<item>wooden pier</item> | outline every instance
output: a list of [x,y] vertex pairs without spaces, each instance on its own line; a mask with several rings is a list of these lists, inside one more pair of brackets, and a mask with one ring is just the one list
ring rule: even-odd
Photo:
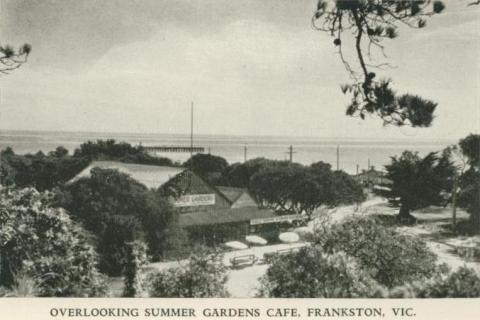
[[178,153],[185,152],[204,153],[206,148],[202,147],[196,147],[176,146],[142,146],[143,149],[148,152],[180,152]]

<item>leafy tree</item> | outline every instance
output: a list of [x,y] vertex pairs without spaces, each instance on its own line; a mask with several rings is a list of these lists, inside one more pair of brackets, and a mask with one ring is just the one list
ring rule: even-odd
[[74,217],[83,223],[85,227],[97,236],[97,247],[101,257],[101,268],[106,272],[117,275],[121,273],[123,260],[127,253],[126,243],[144,237],[149,247],[149,252],[156,260],[160,257],[165,249],[165,231],[173,221],[173,214],[167,201],[148,189],[143,185],[126,175],[115,170],[107,169],[93,168],[89,178],[82,178],[71,184],[67,185],[59,196],[59,204],[68,209]]
[[380,193],[387,197],[392,204],[400,206],[400,209],[398,218],[403,222],[411,222],[416,219],[410,214],[412,210],[423,208],[432,205],[445,205],[448,199],[446,196],[450,191],[452,187],[452,181],[454,176],[455,168],[446,154],[439,156],[433,152],[422,158],[416,153],[409,151],[404,151],[400,157],[392,157],[392,163],[386,166],[387,173],[386,178],[392,181],[388,191],[380,191]]
[[428,248],[425,242],[421,239],[400,233],[394,229],[382,225],[373,217],[350,217],[341,222],[328,225],[322,225],[316,229],[310,241],[314,245],[319,247],[322,252],[330,254],[342,251],[357,261],[359,267],[365,271],[380,284],[390,288],[410,282],[428,279],[436,273],[436,257]]
[[354,259],[342,253],[325,254],[321,249],[314,247],[304,247],[299,252],[286,255],[278,255],[274,257],[265,274],[261,279],[261,287],[258,295],[264,297],[293,298],[355,298],[382,297],[385,290],[365,271],[358,267]]
[[4,185],[15,185],[19,187],[34,187],[39,191],[48,190],[60,186],[72,178],[85,167],[88,165],[88,161],[84,158],[69,157],[67,149],[59,146],[56,150],[46,155],[41,152],[34,154],[19,155],[15,154],[11,148],[3,149],[0,155],[1,159],[0,182]]
[[349,204],[356,203],[360,203],[364,201],[366,197],[363,191],[362,185],[355,180],[348,174],[342,171],[334,171],[333,174],[333,182],[334,190],[333,203],[336,205]]
[[471,134],[465,138],[460,140],[459,145],[463,154],[467,157],[469,165],[474,168],[480,169],[480,134]]
[[223,171],[222,176],[222,184],[229,186],[243,188],[250,188],[250,180],[252,176],[266,166],[275,162],[275,161],[262,158],[256,158],[247,161],[243,163],[235,163],[229,166]]
[[198,249],[195,254],[191,255],[186,265],[152,274],[148,280],[150,285],[149,292],[149,297],[191,298],[228,297],[228,293],[225,285],[227,281],[227,270],[222,261],[222,256],[217,253],[208,251],[204,249]]
[[467,159],[469,167],[462,175],[460,181],[459,205],[465,208],[470,214],[470,219],[476,232],[480,232],[480,135],[476,134],[471,134],[459,142],[459,145],[463,154]]
[[90,161],[95,160],[112,160],[130,163],[147,164],[165,166],[172,166],[173,162],[169,159],[152,156],[146,152],[142,146],[133,146],[125,142],[117,142],[113,139],[108,139],[106,140],[97,140],[96,142],[88,141],[80,145],[81,146],[74,151],[74,157],[81,158],[86,158]]
[[[398,35],[398,25],[406,25],[412,28],[422,28],[426,26],[426,18],[441,13],[446,6],[440,1],[421,0],[417,1],[404,0],[341,0],[331,1],[319,0],[316,11],[312,19],[312,24],[315,29],[328,33],[334,38],[333,44],[338,48],[339,56],[353,82],[341,86],[343,93],[351,95],[351,100],[346,112],[349,116],[360,116],[363,120],[367,114],[376,114],[386,123],[400,126],[408,124],[414,127],[426,127],[431,124],[437,103],[415,95],[406,94],[398,95],[390,86],[392,80],[378,79],[372,69],[382,69],[391,66],[385,62],[375,62],[374,52],[375,48],[385,57],[384,39],[395,39]],[[347,38],[346,34],[353,34],[352,44],[356,58],[355,64],[348,60],[343,51]]]
[[351,203],[363,201],[364,197],[361,186],[345,173],[341,172],[332,172],[330,165],[321,162],[315,163],[310,166],[305,166],[298,164],[285,162],[273,162],[267,165],[251,177],[250,188],[251,193],[256,199],[260,206],[271,208],[277,212],[301,214],[305,214],[310,218],[315,209],[323,205],[333,206],[334,205]]
[[0,74],[7,74],[23,65],[23,64],[27,62],[28,57],[31,52],[32,48],[30,44],[25,44],[16,51],[12,46],[8,45],[0,45]]
[[38,294],[42,296],[101,296],[106,294],[105,278],[96,270],[97,257],[86,233],[79,225],[72,221],[67,213],[62,208],[55,208],[51,205],[53,197],[52,193],[40,193],[31,188],[23,189],[14,189],[0,188],[0,251],[1,255],[0,278],[0,285],[13,286],[17,276],[22,275],[34,280],[34,284],[38,289]]
[[113,140],[99,140],[95,142],[88,141],[75,150],[74,155],[69,155],[68,150],[61,146],[50,152],[46,155],[41,152],[34,154],[16,155],[10,147],[1,152],[0,182],[5,185],[15,185],[21,187],[34,187],[40,191],[53,189],[62,185],[71,179],[89,164],[92,160],[111,160],[124,162],[165,166],[172,166],[173,164],[171,160],[167,158],[160,158],[149,155],[141,146],[134,147],[127,143],[118,143]]
[[196,173],[211,182],[215,183],[220,180],[222,173],[228,166],[228,162],[224,158],[217,156],[209,154],[201,154],[199,153],[194,155],[183,164],[183,166],[190,168]]

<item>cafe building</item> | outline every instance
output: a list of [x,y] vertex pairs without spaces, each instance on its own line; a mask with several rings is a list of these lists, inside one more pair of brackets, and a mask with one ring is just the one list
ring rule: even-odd
[[259,208],[256,202],[246,189],[218,186],[213,185],[189,169],[183,167],[169,166],[160,166],[125,163],[114,161],[94,161],[69,182],[73,182],[83,177],[88,177],[92,168],[114,169],[126,174],[151,189],[157,190],[160,195],[167,198],[178,214],[178,222],[187,232],[192,241],[205,244],[212,245],[231,240],[240,240],[249,234],[258,234],[275,241],[279,231],[301,220],[297,215],[286,216],[278,216],[272,210]]

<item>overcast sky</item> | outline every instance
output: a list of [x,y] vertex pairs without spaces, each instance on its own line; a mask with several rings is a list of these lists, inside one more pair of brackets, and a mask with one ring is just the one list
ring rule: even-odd
[[387,72],[399,93],[416,93],[439,103],[433,127],[425,129],[383,127],[381,119],[373,118],[365,121],[345,116],[345,107],[349,100],[338,87],[348,79],[329,36],[312,29],[310,20],[316,6],[315,0],[212,1],[84,0],[1,0],[0,35],[2,42],[18,46],[25,42],[32,43],[33,49],[29,62],[8,76],[1,76],[0,129],[170,133],[189,133],[189,103],[194,100],[196,132],[206,134],[307,136],[319,137],[404,138],[444,138],[457,139],[480,128],[479,69],[479,36],[480,8],[465,6],[469,1],[446,1],[447,9],[440,15],[428,20],[427,27],[421,30],[401,29],[399,38],[385,42],[391,62],[398,67]]

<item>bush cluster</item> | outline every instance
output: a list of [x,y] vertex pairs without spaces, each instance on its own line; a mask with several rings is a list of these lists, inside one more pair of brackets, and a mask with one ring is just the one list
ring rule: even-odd
[[290,298],[366,298],[381,297],[385,295],[385,291],[367,272],[360,268],[353,258],[349,257],[344,253],[325,254],[319,247],[307,247],[302,249],[297,253],[285,256],[278,255],[273,258],[265,276],[262,276],[259,296]]
[[436,268],[436,255],[429,250],[425,242],[417,237],[402,234],[391,228],[381,225],[373,217],[350,217],[340,223],[325,226],[315,232],[311,239],[312,243],[321,248],[323,252],[330,254],[341,251],[354,258],[362,269],[367,270],[372,277],[381,284],[390,288],[409,282],[426,279],[434,275]]
[[191,255],[186,265],[151,274],[148,278],[149,288],[149,297],[166,297],[187,298],[228,297],[228,293],[225,285],[227,281],[227,270],[222,260],[222,255],[209,252],[203,249],[198,249],[196,253]]
[[33,189],[10,190],[5,188],[0,188],[0,250],[1,256],[0,279],[0,285],[12,287],[19,284],[20,277],[27,279],[33,279],[36,293],[41,296],[102,296],[106,294],[105,277],[97,271],[97,256],[86,232],[78,225],[71,220],[69,216],[63,209],[51,207],[52,195],[48,193],[40,193]]
[[392,289],[390,295],[391,298],[471,298],[480,297],[480,275],[475,270],[463,266],[456,271],[446,275],[439,274],[427,281],[410,283]]

